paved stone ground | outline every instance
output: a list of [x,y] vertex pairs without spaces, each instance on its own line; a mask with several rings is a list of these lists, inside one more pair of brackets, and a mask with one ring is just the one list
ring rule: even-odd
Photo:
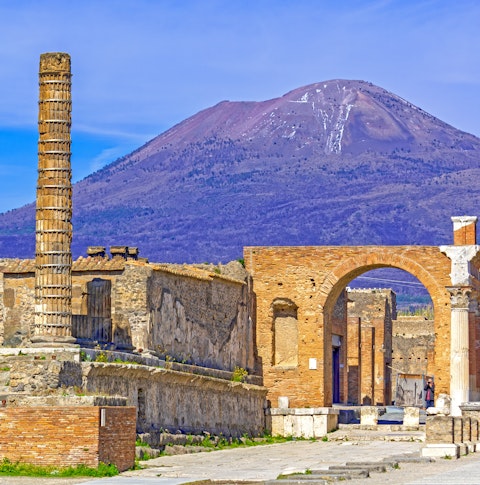
[[[281,444],[244,448],[231,449],[206,453],[160,457],[143,463],[146,469],[126,472],[116,477],[104,479],[46,479],[14,477],[0,477],[0,485],[72,485],[80,483],[87,485],[176,485],[202,481],[211,484],[258,482],[275,479],[278,475],[304,471],[308,469],[319,469],[354,461],[380,461],[384,458],[407,453],[413,454],[419,451],[424,444],[419,441],[424,433],[382,432],[343,429],[329,435],[329,442],[317,441],[295,441]],[[401,463],[399,469],[391,469],[385,473],[372,473],[370,478],[349,480],[350,485],[447,485],[480,485],[480,452],[454,460],[440,459],[433,463]]]

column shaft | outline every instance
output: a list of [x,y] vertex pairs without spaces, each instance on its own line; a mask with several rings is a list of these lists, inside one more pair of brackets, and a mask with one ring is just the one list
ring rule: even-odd
[[469,401],[469,302],[470,288],[452,287],[450,288],[452,308],[451,313],[451,371],[450,392],[452,401],[451,408],[451,414],[454,416],[461,416],[460,404]]
[[72,263],[71,250],[72,228],[71,224],[72,208],[71,165],[70,161],[71,92],[70,56],[62,53],[41,54],[39,78],[39,114],[38,169],[36,218],[35,313],[31,339],[32,343],[56,345],[64,345],[74,341],[71,335],[72,321],[72,309],[71,305],[72,289],[71,267]]

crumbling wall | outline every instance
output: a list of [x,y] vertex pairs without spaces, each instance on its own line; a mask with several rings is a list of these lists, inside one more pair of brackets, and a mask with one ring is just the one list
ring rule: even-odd
[[[144,327],[136,326],[140,332],[146,330],[146,347],[157,355],[168,359],[202,366],[232,370],[237,366],[253,371],[255,366],[254,357],[254,345],[253,322],[250,316],[252,294],[249,283],[209,273],[185,270],[181,271],[165,267],[151,271],[147,283],[148,326]],[[134,327],[132,326],[133,338],[135,339]]]
[[205,376],[173,371],[169,369],[143,366],[94,363],[83,363],[84,387],[89,393],[125,396],[129,405],[137,406],[138,432],[152,432],[166,429],[170,432],[196,433],[200,434],[205,431],[215,434],[222,434],[226,436],[240,436],[244,434],[255,436],[261,435],[264,431],[264,416],[263,407],[267,390],[263,387]]
[[[367,327],[372,327],[372,335],[374,339],[371,344],[372,348],[371,357],[367,349],[367,342],[360,342],[362,350],[362,357],[364,361],[362,366],[363,372],[360,377],[362,383],[361,402],[375,404],[390,404],[392,399],[391,388],[392,327],[392,318],[396,317],[396,295],[391,289],[350,289],[348,293],[348,318],[360,318],[365,333]],[[373,357],[373,372],[370,364],[365,359]]]
[[[176,361],[231,371],[236,367],[246,368],[250,373],[255,372],[254,332],[255,304],[251,281],[239,263],[224,266],[236,277],[221,275],[212,270],[178,265],[158,265],[118,258],[80,258],[74,262],[72,298],[73,323],[74,337],[81,337],[81,344],[87,346],[102,345],[123,350],[145,352]],[[11,260],[4,263],[0,269],[0,334],[2,345],[8,347],[29,346],[29,325],[33,318],[34,304],[34,262],[30,260],[19,261]],[[109,301],[109,315],[88,315],[90,283],[96,279],[103,279],[111,290],[110,298],[105,294],[105,301]],[[108,335],[111,341],[106,342],[102,335]],[[88,332],[92,333],[89,343]]]
[[1,283],[0,290],[0,342],[2,346],[11,347],[16,347],[25,345],[29,340],[29,329],[34,317],[35,278],[33,272],[26,274],[6,274],[0,273],[0,279]]
[[433,320],[429,320],[421,316],[399,316],[393,323],[393,342],[392,365],[393,374],[392,385],[392,391],[394,396],[396,389],[396,380],[395,376],[399,373],[417,375],[427,375],[428,363],[434,356],[435,341],[434,324]]

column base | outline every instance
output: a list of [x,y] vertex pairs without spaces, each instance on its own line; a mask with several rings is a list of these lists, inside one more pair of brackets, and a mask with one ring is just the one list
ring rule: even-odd
[[63,347],[79,347],[81,346],[77,343],[77,339],[71,336],[53,336],[37,335],[30,338],[31,346],[34,347],[58,348]]

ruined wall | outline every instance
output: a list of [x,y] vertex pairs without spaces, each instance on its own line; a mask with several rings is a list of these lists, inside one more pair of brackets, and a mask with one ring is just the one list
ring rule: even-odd
[[399,316],[393,323],[393,343],[392,366],[393,373],[392,386],[392,395],[395,396],[396,386],[396,374],[401,373],[419,375],[427,375],[428,364],[429,360],[433,359],[435,345],[434,322],[423,317],[419,316]]
[[11,347],[16,347],[25,345],[29,342],[30,328],[30,324],[33,320],[34,316],[35,280],[34,273],[30,273],[25,275],[13,274],[5,276],[0,272],[1,291],[0,298],[0,341],[2,346]]
[[[100,462],[115,464],[120,471],[124,471],[134,466],[135,454],[135,409],[131,407],[119,407],[45,406],[29,407],[24,406],[0,408],[0,459],[6,458],[13,462],[21,461],[23,463],[45,466],[51,465],[65,467],[81,464],[96,468]],[[105,422],[101,421],[101,412],[104,412]]]
[[[246,268],[252,275],[257,302],[257,321],[256,328],[258,356],[262,364],[264,384],[269,390],[268,398],[275,407],[280,396],[290,397],[290,407],[329,406],[332,401],[332,357],[331,352],[333,307],[340,294],[350,281],[369,270],[384,267],[393,267],[405,270],[417,277],[428,290],[433,302],[435,314],[435,331],[439,336],[436,341],[434,358],[429,363],[429,370],[436,375],[437,392],[450,392],[450,296],[445,288],[450,285],[451,261],[435,247],[415,246],[313,247],[244,247],[244,257]],[[273,302],[278,299],[287,299],[297,306],[298,336],[298,365],[288,368],[277,366],[274,361]]]
[[128,404],[136,406],[138,414],[137,419],[139,432],[150,432],[162,429],[174,433],[178,431],[201,434],[205,431],[215,434],[222,434],[226,436],[241,436],[245,433],[254,437],[263,434],[265,425],[263,408],[267,390],[263,387],[204,376],[178,372],[164,368],[127,365],[117,365],[96,363],[88,364],[83,363],[84,387],[88,392],[112,395],[126,396]]
[[[72,303],[74,336],[82,337],[82,345],[96,345],[96,337],[102,334],[110,336],[112,340],[99,342],[127,351],[134,349],[182,362],[232,371],[236,366],[248,369],[251,374],[255,371],[254,344],[254,299],[250,280],[244,281],[193,267],[178,267],[174,265],[158,265],[114,259],[79,258],[73,265],[73,294]],[[28,346],[29,323],[33,317],[34,303],[34,285],[33,260],[6,262],[0,273],[0,328],[3,347]],[[102,309],[100,318],[92,309],[92,281],[108,283],[104,288],[110,288],[109,309]],[[97,331],[102,325],[93,325],[101,320],[105,325],[105,332]],[[90,343],[87,337],[88,332],[92,333]]]
[[[373,374],[370,374],[369,366],[365,361],[363,369],[370,375],[362,375],[361,379],[365,382],[373,383],[362,389],[361,402],[379,405],[389,405],[392,400],[391,388],[392,334],[392,318],[396,317],[396,295],[391,289],[350,289],[348,293],[348,316],[359,318],[363,327],[369,326],[374,327],[372,348],[373,366]],[[365,358],[367,358],[365,342],[359,342]]]
[[[240,436],[245,433],[255,436],[262,435],[264,431],[264,409],[266,389],[258,385],[233,381],[230,372],[191,366],[138,355],[130,357],[124,353],[95,350],[67,349],[41,349],[29,348],[12,355],[11,349],[3,349],[0,354],[1,380],[8,385],[0,389],[0,398],[5,399],[7,407],[23,407],[31,401],[36,405],[49,406],[55,405],[69,406],[69,402],[78,406],[90,401],[92,405],[121,405],[134,406],[137,410],[137,429],[139,433],[157,432],[167,429],[171,432],[223,434],[227,436]],[[259,379],[248,377],[249,383]],[[120,359],[126,359],[126,363],[121,363]],[[104,362],[109,357],[111,362]],[[102,357],[98,362],[96,356]]]
[[253,323],[249,313],[251,294],[250,286],[242,281],[194,271],[184,272],[163,268],[151,271],[147,283],[147,294],[148,322],[146,341],[146,347],[160,356],[171,358],[176,361],[233,371],[236,365],[254,372],[254,344]]

